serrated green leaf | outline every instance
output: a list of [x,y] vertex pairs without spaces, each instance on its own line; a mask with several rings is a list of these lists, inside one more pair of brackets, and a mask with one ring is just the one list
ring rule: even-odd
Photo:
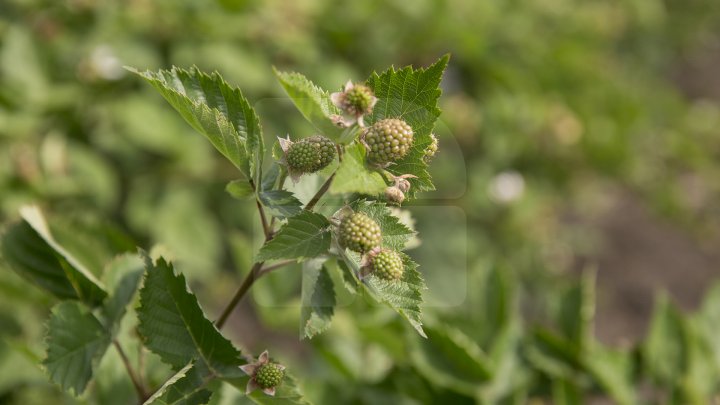
[[90,305],[99,305],[107,295],[102,285],[89,270],[72,255],[63,248],[53,237],[46,221],[40,210],[34,206],[26,206],[21,209],[22,221],[10,226],[2,236],[2,256],[12,269],[36,285],[48,291],[61,299],[79,299]]
[[139,322],[138,330],[146,346],[164,361],[178,370],[193,361],[200,367],[206,368],[214,375],[220,377],[225,373],[233,372],[244,362],[239,358],[240,353],[231,342],[222,336],[213,323],[206,318],[195,297],[188,289],[184,276],[175,273],[172,265],[161,258],[155,263],[146,255],[146,272],[144,285],[140,292],[140,306],[137,311]]
[[234,198],[239,200],[243,200],[253,195],[254,191],[252,187],[249,182],[245,179],[237,179],[229,182],[225,187],[225,191]]
[[425,149],[432,141],[430,135],[439,116],[438,100],[441,94],[440,85],[443,73],[449,61],[449,56],[445,55],[434,64],[424,69],[414,69],[409,66],[399,70],[391,68],[381,74],[373,73],[367,81],[368,85],[372,88],[378,100],[371,115],[367,120],[370,124],[385,118],[402,118],[413,128],[414,136],[414,142],[407,155],[399,162],[386,169],[395,175],[412,174],[418,177],[409,179],[412,186],[409,192],[410,197],[418,191],[434,190],[434,186],[427,170],[427,165],[423,159]]
[[204,73],[193,67],[189,71],[175,67],[170,70],[161,70],[157,72],[141,72],[131,68],[127,69],[147,80],[181,115],[192,127],[202,134],[249,179],[253,179],[258,185],[264,151],[264,143],[258,116],[238,88],[231,87],[217,72],[210,75]]
[[141,258],[137,255],[126,254],[116,257],[112,262],[108,264],[106,272],[106,279],[110,279],[108,286],[112,291],[103,306],[104,323],[114,336],[126,309],[127,305],[131,302],[138,288],[140,280],[144,271],[144,264]]
[[274,216],[280,218],[288,218],[296,215],[302,211],[302,203],[296,198],[292,192],[285,190],[269,190],[258,193],[258,197],[262,204],[267,208],[269,213]]
[[357,143],[353,143],[347,147],[329,190],[332,194],[353,193],[360,193],[374,196],[383,193],[387,186],[381,174],[376,171],[370,171],[365,164],[365,149]]
[[330,228],[330,222],[322,215],[306,211],[288,219],[287,223],[279,230],[277,235],[261,248],[256,257],[257,262],[278,259],[301,259],[317,257],[327,252],[330,246],[331,237]]
[[385,280],[371,275],[363,280],[363,284],[369,292],[373,295],[375,299],[386,304],[405,318],[421,336],[427,337],[422,326],[421,307],[423,300],[422,295],[423,291],[427,289],[425,283],[417,269],[418,265],[410,259],[410,257],[401,253],[403,259],[404,269],[402,280]]
[[414,344],[410,352],[413,365],[419,372],[435,384],[472,396],[478,395],[482,383],[486,382],[491,376],[491,368],[490,361],[480,347],[467,336],[458,330],[446,325],[431,325],[425,327],[428,339],[417,339],[411,340]]
[[303,75],[295,72],[282,72],[274,70],[276,76],[278,80],[295,105],[305,118],[311,123],[324,135],[332,139],[337,140],[342,132],[330,119],[332,115],[340,114],[340,110],[334,105],[330,99],[329,93],[315,85]]
[[334,287],[332,280],[326,267],[322,264],[322,260],[314,260],[303,263],[303,270],[301,301],[302,303],[301,318],[301,338],[311,338],[327,329],[331,321],[336,303]]
[[162,387],[151,396],[143,405],[197,405],[206,404],[209,400],[211,396],[211,392],[205,388],[214,377],[206,370],[201,370],[193,363],[189,363],[164,383]]
[[398,218],[391,214],[385,203],[375,202],[370,202],[362,200],[358,200],[351,205],[354,211],[364,213],[377,222],[381,229],[382,237],[382,247],[398,250],[402,250],[410,239],[416,234],[402,223]]
[[109,334],[97,318],[79,303],[71,301],[64,301],[54,307],[48,323],[47,348],[47,355],[43,363],[52,381],[60,385],[63,390],[73,390],[76,396],[81,394],[85,389],[92,376],[95,367],[109,346],[111,339]]

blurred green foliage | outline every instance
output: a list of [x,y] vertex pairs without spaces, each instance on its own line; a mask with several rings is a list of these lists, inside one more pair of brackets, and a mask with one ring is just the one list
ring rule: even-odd
[[[441,99],[440,152],[432,170],[437,189],[409,208],[424,239],[412,252],[429,284],[428,341],[419,338],[388,312],[361,302],[344,302],[352,311],[338,310],[331,330],[310,342],[296,343],[300,273],[271,274],[254,288],[252,304],[230,329],[236,341],[258,353],[267,346],[290,363],[309,397],[319,403],[420,403],[441,402],[527,403],[529,397],[559,404],[583,403],[593,398],[609,397],[618,403],[657,403],[705,403],[719,390],[720,350],[717,340],[719,296],[716,288],[698,313],[688,318],[661,297],[645,343],[637,348],[605,348],[592,337],[594,289],[590,272],[581,281],[561,275],[598,250],[594,230],[565,222],[568,215],[591,216],[602,210],[610,192],[627,190],[704,238],[716,235],[720,219],[717,200],[720,195],[720,103],[707,99],[688,99],[672,80],[679,61],[720,38],[720,3],[711,0],[515,1],[428,0],[407,1],[153,0],[4,0],[0,5],[0,221],[11,221],[22,204],[36,201],[60,219],[70,241],[87,233],[76,252],[94,241],[99,264],[115,253],[152,245],[176,259],[209,314],[217,313],[249,265],[261,238],[252,204],[234,200],[223,192],[234,170],[150,89],[122,68],[124,64],[153,70],[173,65],[218,71],[255,103],[267,136],[308,136],[312,130],[290,106],[270,66],[301,71],[324,88],[337,89],[349,78],[357,80],[389,65],[427,65],[446,52],[453,53]],[[39,366],[50,299],[2,266],[0,322],[0,403],[77,403],[48,382]],[[131,404],[134,394],[114,352],[101,363],[96,384],[80,403]],[[146,361],[149,379],[159,385],[169,372],[152,356]],[[233,403],[232,391],[224,390],[214,403]],[[635,389],[648,383],[650,394]]]

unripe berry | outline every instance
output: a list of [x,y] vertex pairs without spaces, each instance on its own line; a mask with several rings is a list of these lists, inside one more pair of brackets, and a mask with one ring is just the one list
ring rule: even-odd
[[260,366],[253,377],[258,386],[264,389],[269,388],[273,388],[279,385],[284,377],[285,374],[284,369],[277,364],[273,363],[268,363]]
[[382,239],[380,226],[374,220],[362,213],[354,213],[346,216],[341,222],[339,229],[339,240],[341,245],[353,251],[361,253],[365,253],[381,245]]
[[428,145],[424,151],[424,155],[423,158],[426,163],[429,163],[438,151],[439,143],[438,139],[435,134],[431,134],[431,137],[432,141],[430,145]]
[[368,148],[367,155],[369,161],[375,164],[384,165],[397,161],[404,157],[408,152],[413,140],[413,130],[404,120],[390,118],[392,119],[384,119],[375,123],[365,132],[363,140]]
[[379,277],[386,280],[398,280],[402,278],[404,269],[402,258],[396,251],[386,249],[381,251],[372,257],[371,262],[374,274]]
[[285,157],[288,166],[292,171],[300,173],[312,173],[322,169],[328,165],[334,158],[336,153],[335,144],[329,139],[320,135],[315,135],[290,144]]
[[369,114],[372,112],[374,96],[371,89],[364,85],[357,84],[343,93],[342,102],[342,110],[348,114],[354,115]]

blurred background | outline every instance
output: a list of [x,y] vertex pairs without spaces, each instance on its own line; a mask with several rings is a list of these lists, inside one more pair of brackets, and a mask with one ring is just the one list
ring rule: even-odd
[[[126,65],[154,70],[175,65],[219,72],[240,89],[259,111],[267,142],[280,135],[307,136],[313,132],[286,99],[270,67],[301,72],[326,89],[336,91],[348,79],[359,81],[390,66],[426,66],[448,51],[452,56],[442,86],[439,154],[431,168],[437,189],[408,206],[423,240],[412,252],[429,284],[426,313],[435,342],[451,341],[446,348],[417,340],[393,314],[364,302],[349,302],[338,310],[331,330],[312,341],[298,341],[300,277],[290,269],[262,280],[232,318],[226,334],[254,354],[266,348],[294,368],[309,397],[319,403],[427,403],[450,399],[454,403],[558,403],[577,394],[581,403],[616,403],[628,385],[644,402],[659,403],[700,395],[700,405],[719,389],[720,348],[718,324],[704,323],[720,302],[704,300],[720,271],[720,2],[709,0],[510,1],[422,0],[409,1],[269,0],[0,0],[0,223],[14,220],[22,203],[37,202],[83,246],[91,245],[96,256],[156,245],[178,262],[211,319],[217,315],[250,265],[259,230],[253,204],[231,199],[223,187],[238,174],[149,87],[122,68]],[[0,265],[0,404],[132,403],[134,394],[115,357],[106,355],[97,381],[80,400],[52,386],[37,364],[43,355],[43,324],[53,300]],[[543,349],[556,335],[563,339],[564,307],[578,290],[594,320],[592,349],[610,351],[623,381],[614,385],[578,354]],[[653,339],[651,321],[656,303],[678,319],[685,341]],[[659,375],[636,372],[659,340],[683,368]],[[498,371],[491,379],[447,353],[462,342],[474,345]],[[700,352],[687,359],[688,337],[708,333]],[[168,376],[159,364],[154,375],[151,358],[148,374],[158,383]],[[234,403],[230,392],[215,403]],[[662,391],[685,378],[683,387]]]

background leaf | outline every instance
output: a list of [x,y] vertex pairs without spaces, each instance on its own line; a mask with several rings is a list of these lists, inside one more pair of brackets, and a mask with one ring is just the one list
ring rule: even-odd
[[5,261],[18,273],[40,287],[63,299],[79,299],[91,305],[99,305],[107,294],[104,290],[102,285],[87,268],[55,241],[43,216],[39,209],[34,206],[26,206],[21,209],[22,221],[12,225],[2,236],[2,254]]

